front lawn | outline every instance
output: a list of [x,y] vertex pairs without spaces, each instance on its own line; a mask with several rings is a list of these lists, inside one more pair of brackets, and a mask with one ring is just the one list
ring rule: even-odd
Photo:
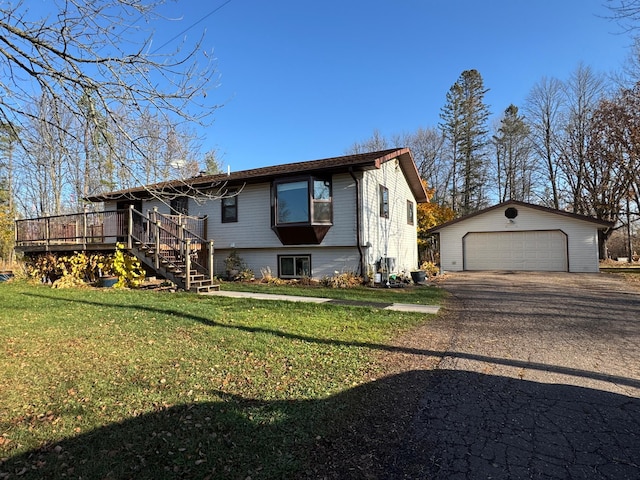
[[168,478],[216,479],[220,478],[267,479],[302,477],[312,471],[310,459],[333,430],[353,420],[364,399],[356,392],[380,373],[375,363],[376,353],[388,349],[391,336],[429,319],[422,314],[383,311],[371,308],[335,306],[110,289],[57,289],[7,282],[0,284],[0,479],[19,478],[149,479]]
[[343,300],[355,300],[371,302],[416,304],[429,305],[440,304],[444,293],[438,287],[409,285],[403,288],[373,288],[364,286],[351,288],[334,288],[318,286],[309,286],[292,284],[278,285],[256,282],[221,282],[220,286],[222,290],[255,292],[273,294],[316,297],[331,298]]

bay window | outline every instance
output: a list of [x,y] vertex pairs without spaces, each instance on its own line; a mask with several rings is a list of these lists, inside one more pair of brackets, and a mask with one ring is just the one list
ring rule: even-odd
[[278,180],[273,183],[272,194],[272,227],[282,243],[288,245],[317,244],[321,242],[333,223],[333,210],[332,185],[330,180],[311,176],[286,180]]

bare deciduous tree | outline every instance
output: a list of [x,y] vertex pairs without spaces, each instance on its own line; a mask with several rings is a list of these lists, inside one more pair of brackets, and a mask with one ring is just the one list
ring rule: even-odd
[[640,0],[607,0],[607,6],[612,13],[611,19],[616,21],[627,31],[632,31],[640,29]]
[[[195,122],[206,125],[217,107],[207,97],[207,91],[216,84],[215,66],[211,55],[202,49],[201,41],[190,47],[179,47],[167,53],[152,46],[152,32],[144,32],[140,26],[151,25],[159,19],[158,8],[163,2],[135,0],[60,0],[36,11],[28,1],[20,1],[0,4],[0,122],[17,128],[30,127],[39,119],[26,107],[37,99],[45,98],[61,112],[67,112],[85,129],[67,130],[67,124],[57,123],[58,116],[45,117],[49,136],[57,129],[67,135],[89,135],[103,143],[101,147],[110,150],[109,159],[140,184],[146,183],[136,176],[140,170],[135,162],[145,163],[146,153],[124,119],[135,119],[145,111],[152,111],[167,124],[178,125]],[[127,150],[136,154],[122,157],[122,141],[128,142]],[[92,154],[88,149],[84,154],[86,161]]]
[[371,137],[361,142],[354,142],[346,151],[347,154],[356,154],[372,152],[384,150],[389,148],[389,142],[379,130],[375,129]]
[[[628,206],[632,196],[638,206],[638,181],[636,173],[640,167],[640,120],[638,114],[640,105],[634,92],[625,89],[613,98],[601,100],[590,121],[590,133],[587,147],[586,166],[587,173],[584,178],[582,195],[587,213],[599,219],[616,222],[622,225],[626,223],[622,213],[626,204],[626,215],[629,216]],[[600,232],[601,258],[605,256],[604,247],[612,230]]]
[[444,138],[443,133],[436,128],[430,127],[428,128],[419,128],[413,133],[403,135],[398,143],[410,148],[413,154],[421,178],[427,181],[428,186],[433,190],[433,195],[430,201],[440,204],[444,204],[449,202],[448,195],[450,176],[450,167],[444,156]]
[[564,99],[561,80],[543,77],[540,81],[536,83],[528,95],[525,105],[532,143],[532,147],[536,155],[544,166],[545,177],[549,186],[548,193],[543,195],[543,199],[548,197],[551,208],[560,209],[560,198],[558,174],[558,159],[560,155],[560,148],[558,134],[561,128],[561,117]]
[[580,64],[572,74],[564,86],[566,108],[562,146],[562,152],[558,168],[564,173],[564,178],[569,190],[569,201],[573,211],[580,214],[588,214],[588,208],[582,196],[583,185],[587,174],[587,146],[589,141],[590,127],[590,119],[597,106],[598,102],[604,93],[605,84],[603,76],[594,72],[590,67]]

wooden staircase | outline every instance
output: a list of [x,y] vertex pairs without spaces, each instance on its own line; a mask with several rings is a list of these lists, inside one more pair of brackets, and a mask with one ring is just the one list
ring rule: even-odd
[[215,284],[213,272],[213,242],[205,240],[187,229],[167,216],[160,214],[155,210],[147,216],[131,208],[129,218],[129,228],[128,249],[134,255],[149,269],[155,272],[159,276],[172,282],[180,289],[197,293],[205,293],[219,290],[219,285]]

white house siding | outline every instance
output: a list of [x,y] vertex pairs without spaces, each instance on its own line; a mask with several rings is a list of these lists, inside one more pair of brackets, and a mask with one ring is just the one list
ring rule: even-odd
[[[248,185],[244,187],[238,196],[237,202],[238,214],[238,222],[221,223],[221,200],[211,200],[201,206],[198,213],[193,214],[208,216],[208,237],[214,239],[216,249],[283,248],[282,244],[271,227],[271,197],[270,183]],[[332,180],[333,196],[333,225],[322,242],[322,246],[356,246],[355,229],[355,185],[353,179],[347,174],[334,176]]]
[[565,233],[567,237],[568,259],[568,267],[570,272],[598,272],[597,226],[593,223],[550,212],[546,212],[517,205],[518,215],[513,224],[503,215],[508,205],[503,208],[498,208],[444,227],[440,231],[440,242],[441,270],[446,271],[460,271],[464,269],[463,256],[463,238],[467,232],[493,232],[547,230],[559,230]]
[[[380,169],[367,171],[362,180],[362,191],[364,208],[363,223],[363,245],[370,245],[367,249],[366,262],[370,268],[374,268],[377,261],[382,257],[396,258],[396,266],[395,273],[403,273],[407,274],[418,267],[417,236],[417,216],[415,199],[400,167],[393,160],[383,164]],[[379,188],[381,184],[389,189],[389,219],[380,216],[380,209]],[[407,200],[413,202],[414,216],[414,225],[408,225],[407,220]]]
[[[332,176],[333,210],[333,224],[320,245],[283,246],[271,227],[271,183],[265,183],[245,186],[238,196],[238,222],[221,223],[221,200],[202,200],[189,199],[189,215],[207,216],[207,237],[214,240],[216,274],[224,274],[224,260],[231,250],[235,248],[259,279],[261,268],[270,267],[273,275],[277,275],[277,256],[286,254],[311,255],[312,277],[319,278],[332,275],[336,272],[359,272],[360,256],[357,246],[356,211],[356,182],[350,174],[346,173]],[[381,169],[353,173],[361,180],[361,195],[363,210],[361,217],[362,233],[362,248],[366,264],[372,268],[377,260],[384,256],[397,258],[397,272],[408,272],[417,268],[417,226],[416,202],[402,171],[393,160],[383,164]],[[390,209],[390,219],[380,218],[379,209],[378,187],[381,183],[389,189]],[[143,214],[155,207],[162,213],[169,213],[169,204],[156,200],[143,201]],[[407,199],[413,202],[415,225],[407,225]],[[115,208],[115,202],[105,204],[105,209]]]
[[[269,268],[273,276],[278,276],[278,255],[310,255],[311,259],[312,277],[318,279],[332,276],[336,273],[357,272],[359,268],[359,254],[356,247],[334,247],[302,246],[300,247],[282,247],[278,249],[246,249],[238,250],[238,254],[252,271],[257,279],[262,278],[262,270]],[[224,260],[232,250],[226,249],[216,249],[214,256],[214,270],[217,275],[225,274]]]
[[333,224],[320,245],[283,246],[271,227],[271,187],[270,183],[245,186],[238,197],[238,222],[221,223],[221,208],[219,200],[207,202],[203,214],[208,215],[208,236],[214,240],[216,273],[224,273],[224,260],[233,247],[259,279],[261,269],[269,267],[273,275],[278,275],[277,261],[278,255],[311,255],[312,277],[317,278],[333,275],[335,271],[346,271],[357,272],[359,268],[359,255],[356,242],[356,220],[355,182],[349,174],[333,175],[332,182],[333,206]]

